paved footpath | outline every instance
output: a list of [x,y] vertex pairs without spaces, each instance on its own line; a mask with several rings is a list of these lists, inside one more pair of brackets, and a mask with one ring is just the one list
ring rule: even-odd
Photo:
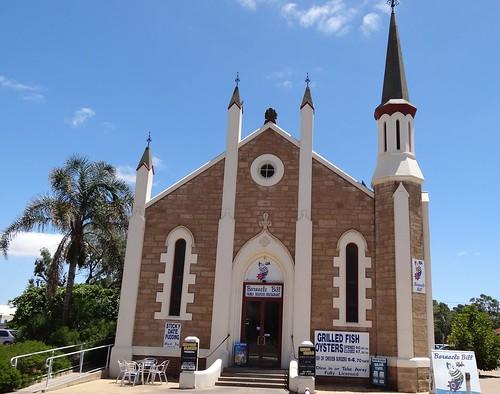
[[[177,383],[160,384],[150,385],[136,385],[136,386],[116,384],[114,379],[101,379],[61,389],[54,391],[55,394],[158,394],[167,391],[172,393],[176,392],[183,393],[229,394],[233,393],[238,394],[256,394],[260,393],[279,394],[287,394],[288,390],[276,389],[233,388],[231,387],[218,387],[202,390],[180,390]],[[500,394],[500,370],[494,371],[483,372],[480,381],[482,394]],[[354,388],[350,387],[349,388],[336,386],[319,386],[316,391],[317,394],[322,394],[333,393],[340,394],[363,393],[373,393],[377,394],[390,393],[385,391],[378,391],[361,387]]]

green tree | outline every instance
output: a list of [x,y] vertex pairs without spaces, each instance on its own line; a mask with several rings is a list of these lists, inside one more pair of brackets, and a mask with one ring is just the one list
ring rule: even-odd
[[[40,251],[40,257],[35,260],[34,273],[33,271],[34,277],[30,282],[39,287],[47,284],[49,280],[49,275],[52,264],[52,257],[49,250],[46,248],[42,248]],[[60,264],[56,273],[57,277],[57,285],[62,287],[65,283],[65,279],[62,267]]]
[[449,308],[447,304],[433,300],[434,326],[435,342],[444,344],[447,340],[447,338],[451,331],[451,325],[452,313]]
[[6,257],[10,242],[15,235],[22,231],[30,231],[36,228],[43,231],[48,228],[64,235],[52,259],[52,263],[48,273],[47,295],[50,300],[54,297],[57,286],[57,272],[62,261],[69,263],[62,318],[63,322],[67,324],[77,267],[85,264],[89,250],[90,239],[97,236],[105,237],[109,234],[118,231],[125,232],[132,203],[132,195],[128,186],[123,182],[117,179],[114,167],[104,162],[92,162],[81,156],[72,156],[63,167],[53,169],[49,176],[51,193],[32,200],[25,209],[21,216],[4,231],[0,239],[0,249]]
[[474,305],[480,310],[485,312],[489,315],[493,322],[494,328],[500,327],[500,305],[499,301],[492,297],[484,294],[481,294],[479,298],[471,298],[470,302]]
[[452,323],[451,333],[448,338],[448,341],[453,348],[457,350],[471,350],[475,352],[476,359],[478,368],[482,370],[489,370],[496,369],[500,364],[500,338],[495,333],[491,319],[486,312],[480,310],[474,305],[466,305],[458,312],[454,316]]

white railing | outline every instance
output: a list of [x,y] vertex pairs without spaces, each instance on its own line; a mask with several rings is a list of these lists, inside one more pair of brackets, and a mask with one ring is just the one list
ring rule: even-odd
[[70,345],[52,349],[45,350],[17,356],[12,357],[10,360],[11,365],[15,368],[17,368],[18,360],[24,358],[29,357],[34,355],[38,355],[46,353],[52,353],[52,356],[54,356],[56,351],[77,347],[79,347],[82,349],[85,344],[79,344],[75,345]]
[[80,376],[83,372],[84,356],[86,352],[96,351],[95,350],[107,348],[107,354],[105,364],[104,366],[95,368],[91,370],[84,372],[86,373],[90,373],[109,368],[110,352],[113,344],[107,344],[109,345],[104,345],[72,352],[59,355],[51,356],[46,359],[47,372],[46,383],[45,387],[47,388],[52,377],[53,371],[53,360],[61,358],[70,356],[79,355],[79,369],[78,373]]

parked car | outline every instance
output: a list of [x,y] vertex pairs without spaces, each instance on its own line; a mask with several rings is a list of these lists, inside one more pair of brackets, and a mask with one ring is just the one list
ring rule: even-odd
[[16,334],[15,330],[4,329],[0,329],[0,344],[9,345],[9,344],[13,344],[15,341],[15,334]]

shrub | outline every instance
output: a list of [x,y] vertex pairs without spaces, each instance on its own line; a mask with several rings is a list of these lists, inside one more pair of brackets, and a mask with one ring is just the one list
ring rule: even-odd
[[[0,392],[8,392],[18,388],[27,386],[42,376],[47,370],[45,363],[47,357],[51,356],[51,353],[32,356],[18,360],[17,369],[10,365],[10,359],[15,356],[51,349],[52,347],[37,341],[27,341],[16,343],[12,345],[0,347]],[[71,367],[71,361],[66,357],[54,360],[53,369],[55,371]],[[56,351],[56,355],[61,353]]]

